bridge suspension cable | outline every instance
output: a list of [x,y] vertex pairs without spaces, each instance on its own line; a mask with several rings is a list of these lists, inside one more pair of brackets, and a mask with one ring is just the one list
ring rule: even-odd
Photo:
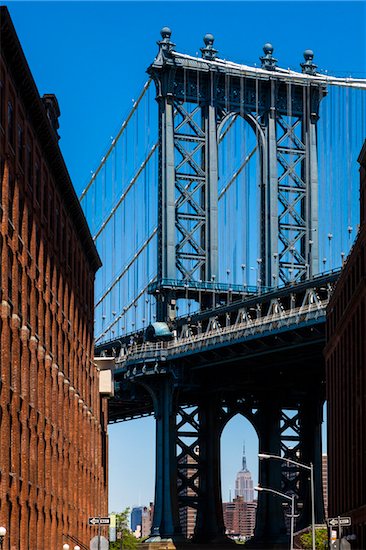
[[107,161],[117,142],[120,138],[126,129],[130,120],[136,111],[142,99],[145,95],[151,83],[152,79],[150,77],[145,84],[138,98],[134,103],[132,108],[127,117],[122,124],[121,127],[116,136],[112,141],[111,145],[102,159],[99,165],[88,184],[82,192],[79,198],[80,202],[81,202],[90,188],[97,177],[99,173]]
[[[155,298],[147,294],[148,284],[156,279],[157,265],[158,187],[158,165],[157,158],[158,142],[156,102],[150,102],[150,79],[144,87],[117,135],[80,198],[103,261],[103,267],[96,277],[96,332],[99,342],[108,337],[113,328],[127,332],[135,321],[126,314],[134,306],[137,326],[144,320],[151,322]],[[357,234],[358,214],[358,169],[356,159],[366,133],[366,80],[320,75],[313,77],[285,69],[276,69],[276,77],[283,78],[286,87],[287,115],[282,118],[278,127],[279,160],[283,163],[277,179],[283,194],[280,213],[284,227],[288,227],[287,237],[282,243],[284,250],[288,250],[288,268],[295,281],[298,275],[297,258],[301,258],[300,239],[293,226],[293,220],[301,221],[301,203],[291,199],[290,178],[301,188],[303,175],[300,152],[303,146],[300,119],[293,111],[295,82],[299,79],[311,85],[318,82],[330,84],[323,92],[325,96],[320,106],[318,129],[319,203],[319,271],[323,272],[341,266]],[[259,170],[261,121],[259,113],[250,122],[244,112],[245,78],[240,89],[241,108],[239,112],[228,116],[218,135],[219,180],[218,189],[219,211],[219,242],[220,260],[218,281],[222,283],[261,286],[261,256],[258,227],[259,219],[258,211],[262,189]],[[216,60],[217,66],[226,65],[242,74],[255,75],[255,99],[257,114],[262,79],[269,75],[262,69]],[[195,107],[199,102],[199,76],[197,76],[197,99],[191,109],[186,102],[174,114],[192,125],[186,136],[188,141],[201,122],[195,116]],[[179,170],[194,162],[196,145],[192,142],[186,152],[186,159]],[[188,290],[185,302],[177,305],[182,313],[192,309]],[[225,96],[229,97],[230,81],[229,75],[225,81]],[[187,223],[187,234],[193,233],[194,221]],[[188,214],[192,197],[186,188]],[[120,322],[124,314],[128,320],[121,329]],[[282,282],[273,279],[274,286]],[[177,54],[192,60],[197,59]]]

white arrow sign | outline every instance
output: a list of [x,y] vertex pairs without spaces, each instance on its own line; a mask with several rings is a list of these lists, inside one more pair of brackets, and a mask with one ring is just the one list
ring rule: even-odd
[[330,518],[326,521],[328,521],[328,525],[333,526],[339,526],[337,525],[344,526],[350,526],[351,524],[351,518],[349,517],[340,517],[338,518]]
[[89,517],[88,523],[90,524],[88,525],[100,525],[98,524],[105,525],[109,525],[110,523],[110,518],[108,517]]

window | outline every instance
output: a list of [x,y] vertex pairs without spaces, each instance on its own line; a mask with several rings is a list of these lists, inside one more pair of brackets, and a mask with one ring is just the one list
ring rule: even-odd
[[36,263],[40,268],[39,263],[39,257],[41,238],[41,234],[40,230],[38,226],[36,226],[36,256],[35,261],[36,259]]
[[13,254],[11,250],[9,250],[8,253],[8,299],[11,303],[12,299],[12,278],[13,258]]
[[8,105],[8,140],[11,146],[14,148],[14,110],[13,105],[11,100],[9,100]]
[[32,189],[33,187],[33,158],[32,145],[30,141],[27,144],[26,150],[27,158],[27,176],[28,184]]
[[28,249],[31,254],[31,245],[33,224],[32,215],[30,211],[28,213],[28,236],[27,234],[28,240]]
[[39,205],[41,202],[41,172],[39,164],[39,162],[35,162],[35,196],[38,203]]
[[[3,242],[3,238],[1,232],[0,234],[0,300],[2,297],[2,283],[1,285],[2,279],[2,260]],[[1,333],[0,335],[1,337]]]
[[8,185],[9,185],[8,194],[8,214],[9,220],[13,221],[13,208],[14,194],[15,188],[14,179],[11,174],[9,174]]
[[21,319],[22,316],[22,265],[20,264],[18,264],[18,314]]
[[24,197],[20,195],[19,200],[18,219],[18,232],[21,237],[22,237],[23,216],[24,212]]
[[48,195],[48,184],[47,179],[45,179],[44,186],[44,194],[42,203],[43,205],[43,214],[46,220],[48,221],[49,212],[50,200],[51,200],[49,196]]
[[30,324],[31,320],[31,300],[32,284],[31,280],[28,277],[27,282],[27,323]]
[[54,230],[54,206],[53,194],[51,190],[49,192],[49,208],[50,212],[49,221],[49,228],[52,233]]
[[23,168],[24,164],[24,134],[22,125],[18,124],[17,140],[18,160],[18,162]]
[[3,187],[3,181],[5,164],[3,158],[0,157],[0,222],[2,221],[3,209],[2,199]]
[[39,306],[40,300],[39,296],[39,292],[36,288],[35,293],[36,298],[35,317],[35,323],[34,330],[37,335],[39,334]]
[[58,233],[59,227],[59,206],[58,201],[56,202],[55,200],[55,210],[54,227],[55,245],[57,249],[59,245],[59,237]]
[[0,126],[4,127],[5,105],[5,89],[4,84],[2,79],[0,79]]

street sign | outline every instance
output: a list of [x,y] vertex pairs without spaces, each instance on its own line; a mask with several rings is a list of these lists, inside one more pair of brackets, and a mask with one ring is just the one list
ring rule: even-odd
[[91,539],[90,544],[90,550],[109,550],[109,543],[107,539],[103,536],[96,536]]
[[338,518],[331,518],[327,519],[327,521],[328,525],[333,527],[340,526],[344,527],[345,526],[350,526],[351,524],[351,518],[349,517],[340,517]]
[[90,524],[88,525],[109,525],[110,523],[110,518],[108,517],[89,517],[88,523]]

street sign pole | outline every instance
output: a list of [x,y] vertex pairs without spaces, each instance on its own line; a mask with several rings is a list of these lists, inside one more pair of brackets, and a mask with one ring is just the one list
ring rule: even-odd
[[99,516],[98,521],[99,519],[98,524],[98,550],[100,550],[100,545],[101,529],[101,516]]
[[339,546],[339,550],[342,550],[342,529],[341,522],[341,518],[338,514],[338,530]]

